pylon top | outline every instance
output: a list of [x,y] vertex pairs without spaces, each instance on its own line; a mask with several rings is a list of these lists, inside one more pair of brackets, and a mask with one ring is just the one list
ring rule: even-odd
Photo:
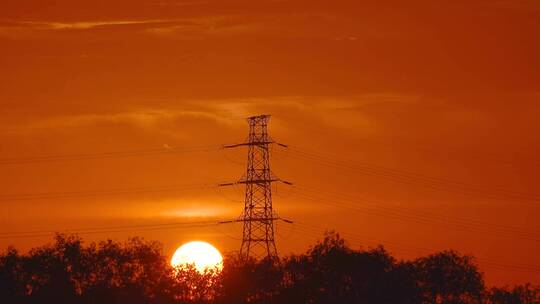
[[246,119],[249,121],[258,120],[267,119],[268,119],[272,116],[268,114],[264,114],[262,115],[251,116]]

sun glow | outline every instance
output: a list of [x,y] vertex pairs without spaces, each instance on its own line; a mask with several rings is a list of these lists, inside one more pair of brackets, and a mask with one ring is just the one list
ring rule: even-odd
[[193,241],[183,245],[176,250],[171,260],[171,265],[174,267],[185,267],[189,265],[193,265],[197,271],[202,273],[207,269],[217,268],[218,270],[222,270],[223,260],[222,256],[220,253],[215,247],[208,243],[199,241]]

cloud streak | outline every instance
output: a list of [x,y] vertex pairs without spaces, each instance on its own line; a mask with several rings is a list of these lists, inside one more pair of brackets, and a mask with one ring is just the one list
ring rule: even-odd
[[0,22],[0,27],[5,28],[25,29],[42,30],[84,30],[98,28],[117,26],[145,25],[150,26],[154,25],[175,24],[183,22],[179,20],[167,20],[151,19],[149,20],[115,20],[93,21],[64,22],[48,21],[39,22],[33,21],[20,21],[12,22],[6,21]]

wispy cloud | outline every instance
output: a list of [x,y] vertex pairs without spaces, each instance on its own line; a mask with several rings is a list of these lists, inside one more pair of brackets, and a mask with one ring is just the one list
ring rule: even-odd
[[[48,21],[36,21],[32,20],[22,21],[12,21],[0,20],[0,34],[24,34],[30,32],[44,33],[62,31],[79,31],[117,29],[127,29],[135,32],[181,39],[192,39],[221,36],[232,36],[250,34],[294,38],[302,37],[354,41],[358,39],[354,31],[350,32],[341,28],[332,30],[327,24],[335,21],[332,17],[322,14],[304,14],[270,13],[253,16],[244,14],[225,14],[207,15],[195,17],[187,17],[176,19],[108,20],[85,20],[73,22],[65,22],[52,20]],[[313,20],[317,21],[317,26],[313,28]]]
[[125,30],[134,33],[138,33],[180,39],[185,39],[189,40],[207,37],[218,36],[230,36],[261,31],[265,26],[262,22],[252,20],[236,16],[207,16],[203,17],[178,19],[158,19],[136,20],[109,20],[87,21],[68,22],[50,21],[4,21],[0,20],[0,35],[5,37],[18,38],[30,38],[60,32],[64,32],[116,30]]
[[192,27],[190,21],[184,20],[171,20],[150,19],[146,20],[111,20],[89,21],[66,22],[52,21],[5,21],[0,20],[0,36],[13,39],[30,39],[46,37],[51,34],[58,33],[71,32],[76,33],[80,31],[115,30],[128,30],[134,32],[143,32],[147,29],[169,27]]
[[112,26],[148,25],[153,25],[176,24],[182,22],[179,20],[167,20],[151,19],[149,20],[115,20],[93,21],[68,22],[44,21],[37,22],[35,21],[18,21],[14,22],[6,21],[0,22],[0,27],[7,28],[29,29],[42,30],[82,30]]
[[50,132],[83,129],[94,129],[113,128],[120,130],[127,128],[132,132],[150,132],[163,135],[176,139],[190,136],[188,130],[184,130],[184,126],[188,123],[205,127],[211,125],[219,128],[234,129],[243,128],[245,118],[249,116],[264,113],[271,114],[286,124],[291,122],[310,121],[331,128],[346,130],[353,129],[360,129],[368,133],[378,132],[381,122],[378,118],[379,114],[395,108],[400,109],[425,106],[425,100],[417,96],[393,94],[366,94],[357,96],[287,96],[260,98],[241,98],[219,99],[189,100],[141,100],[140,103],[146,105],[134,107],[127,106],[121,109],[99,113],[89,113],[67,114],[45,117],[33,117],[32,120],[19,125],[8,125],[9,129],[0,128],[5,133],[15,134],[20,133],[40,133],[44,130]]

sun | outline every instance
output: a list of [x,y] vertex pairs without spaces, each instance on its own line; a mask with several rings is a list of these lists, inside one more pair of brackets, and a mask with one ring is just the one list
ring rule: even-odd
[[215,247],[208,243],[200,241],[194,241],[181,245],[175,252],[170,262],[173,267],[184,267],[188,265],[193,265],[198,272],[203,272],[207,269],[212,269],[216,268],[220,271],[222,269],[223,261],[222,255],[220,253]]

